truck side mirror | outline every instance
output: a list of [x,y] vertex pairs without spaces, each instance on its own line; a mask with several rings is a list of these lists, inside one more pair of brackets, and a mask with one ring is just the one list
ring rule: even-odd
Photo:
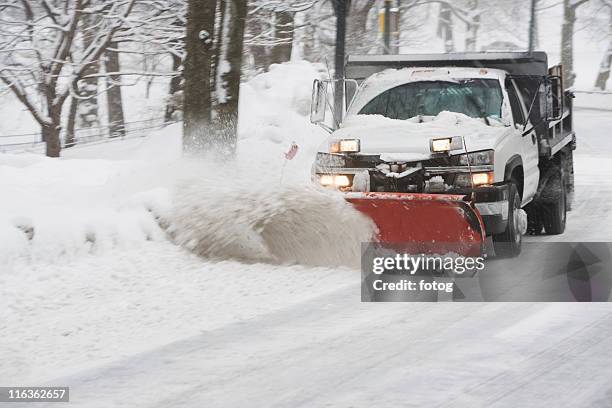
[[327,84],[319,79],[315,79],[313,83],[313,87],[311,103],[310,122],[314,124],[318,124],[322,123],[325,119],[326,104],[327,94]]
[[555,121],[559,120],[563,117],[564,105],[564,96],[561,76],[549,76],[545,82],[540,88],[540,104],[544,107],[545,117],[546,121]]
[[548,121],[554,116],[552,106],[552,84],[548,81],[544,81],[546,82],[541,83],[538,90],[539,101],[539,105],[541,110],[541,116],[543,120]]

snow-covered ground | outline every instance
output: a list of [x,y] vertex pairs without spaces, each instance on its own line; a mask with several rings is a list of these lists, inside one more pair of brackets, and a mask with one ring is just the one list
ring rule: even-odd
[[[241,122],[238,158],[225,166],[204,164],[181,158],[181,125],[172,125],[145,138],[81,146],[63,151],[63,159],[51,159],[35,154],[0,154],[0,339],[0,383],[38,383],[126,357],[238,321],[247,320],[355,283],[351,278],[359,258],[359,244],[371,234],[371,224],[339,197],[310,187],[310,167],[314,151],[325,133],[307,123],[310,84],[318,72],[308,63],[277,67],[244,86],[243,102],[252,106]],[[301,147],[295,160],[285,161],[282,154],[294,140]],[[289,81],[295,94],[283,89]],[[293,211],[288,214],[282,211],[285,206]],[[339,240],[343,245],[328,245]]]
[[612,131],[612,112],[593,111],[577,109],[574,123],[577,134],[577,149],[575,153],[575,178],[576,184],[575,199],[572,212],[568,213],[568,221],[565,233],[561,236],[539,237],[529,238],[537,241],[552,240],[604,242],[612,241],[612,140],[609,136]]
[[[612,394],[608,379],[612,377],[612,308],[609,304],[481,303],[463,304],[381,304],[360,302],[360,273],[348,261],[353,243],[338,245],[339,236],[352,237],[356,245],[369,226],[331,195],[319,195],[313,207],[305,198],[312,155],[323,134],[305,119],[311,77],[318,75],[312,66],[282,67],[247,84],[243,103],[251,102],[253,114],[241,123],[238,161],[221,169],[180,160],[180,127],[168,127],[146,138],[70,149],[61,160],[32,155],[0,155],[0,385],[68,385],[74,407],[325,406],[609,406]],[[563,240],[612,240],[612,163],[612,121],[608,112],[577,110],[575,122],[579,139],[576,155],[576,202]],[[181,238],[186,219],[173,217],[175,209],[184,210],[195,205],[201,231],[216,238],[214,226],[222,222],[231,227],[220,251],[200,258],[188,250],[199,243]],[[250,244],[270,250],[272,263],[263,263],[249,256]],[[244,222],[245,215],[273,215],[273,226]],[[301,147],[296,159],[285,163],[282,154],[294,139]],[[293,219],[279,216],[277,195],[295,212]],[[295,253],[283,244],[293,233],[305,240]],[[343,254],[335,259],[311,256],[325,251]],[[532,237],[529,244],[547,241],[548,237]],[[317,211],[327,215],[328,228],[322,223]],[[278,75],[296,86],[274,81]],[[169,236],[159,223],[174,228]],[[227,249],[234,259],[220,259]],[[183,247],[175,245],[171,236],[178,237]],[[297,90],[293,95],[278,87]]]

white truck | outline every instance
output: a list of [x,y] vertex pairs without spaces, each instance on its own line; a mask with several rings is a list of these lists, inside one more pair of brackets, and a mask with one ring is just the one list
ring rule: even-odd
[[345,68],[345,109],[343,115],[334,114],[332,127],[324,124],[328,90],[336,81],[314,81],[310,121],[323,125],[330,133],[329,140],[320,148],[313,166],[313,179],[320,185],[341,190],[356,207],[371,217],[380,228],[379,238],[384,241],[475,241],[483,249],[486,236],[492,236],[496,255],[514,256],[520,253],[525,223],[530,234],[561,234],[565,229],[566,211],[570,209],[574,190],[572,153],[576,146],[576,137],[572,127],[572,93],[564,90],[561,66],[549,67],[545,52],[526,53],[471,53],[428,55],[382,55],[348,56]]

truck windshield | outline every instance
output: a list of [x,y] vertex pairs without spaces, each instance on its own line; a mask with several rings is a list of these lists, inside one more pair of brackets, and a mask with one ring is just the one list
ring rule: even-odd
[[359,114],[372,115],[381,115],[393,119],[407,119],[419,116],[435,116],[444,111],[461,113],[474,118],[501,118],[502,92],[498,81],[494,79],[465,79],[454,81],[426,81],[407,83],[385,91],[370,101],[360,110]]

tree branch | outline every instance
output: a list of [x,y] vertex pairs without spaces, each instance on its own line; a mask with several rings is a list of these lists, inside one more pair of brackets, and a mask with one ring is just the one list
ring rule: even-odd
[[0,80],[5,83],[8,88],[12,90],[13,94],[19,99],[33,116],[36,121],[42,126],[46,126],[50,125],[50,120],[39,112],[31,102],[24,91],[20,90],[24,87],[17,85],[17,81],[12,81],[3,75],[0,74]]

